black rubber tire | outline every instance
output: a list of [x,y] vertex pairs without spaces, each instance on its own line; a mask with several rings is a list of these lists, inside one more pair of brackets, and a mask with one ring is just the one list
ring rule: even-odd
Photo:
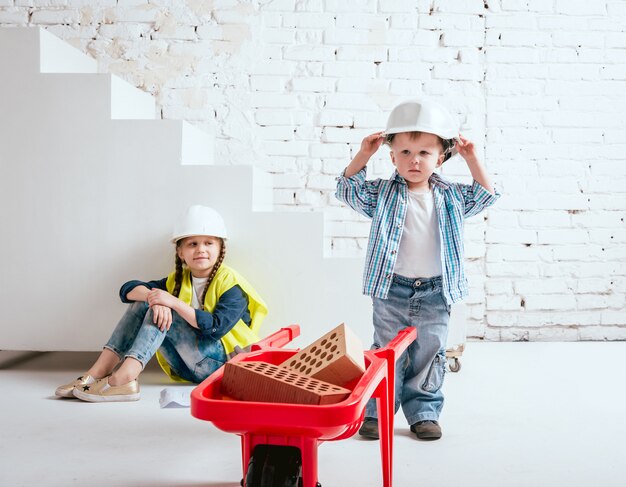
[[248,465],[248,471],[246,476],[245,487],[298,487],[302,485],[301,472],[301,454],[298,448],[292,447],[269,445],[258,445],[254,450]]

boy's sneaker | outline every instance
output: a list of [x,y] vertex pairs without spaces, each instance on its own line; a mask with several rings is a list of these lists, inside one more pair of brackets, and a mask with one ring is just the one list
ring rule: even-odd
[[73,392],[75,397],[84,401],[93,402],[118,402],[135,401],[140,399],[140,391],[137,379],[125,384],[117,386],[111,386],[108,382],[108,377],[98,380],[93,384],[76,387]]
[[362,425],[358,432],[360,436],[370,439],[377,440],[379,439],[379,434],[378,423],[377,418],[365,417]]
[[410,426],[410,430],[416,435],[418,439],[427,440],[435,440],[440,439],[442,435],[442,431],[440,426],[437,421],[431,420],[426,420],[424,421],[419,421],[414,424]]
[[94,378],[86,373],[73,381],[67,384],[62,385],[57,388],[55,392],[55,396],[63,397],[67,398],[74,397],[73,392],[75,387],[80,387],[94,383],[97,379]]

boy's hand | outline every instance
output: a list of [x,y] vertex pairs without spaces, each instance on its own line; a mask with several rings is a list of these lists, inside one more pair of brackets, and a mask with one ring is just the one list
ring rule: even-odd
[[468,163],[472,164],[478,162],[478,159],[476,154],[475,147],[474,143],[459,134],[459,136],[456,145],[458,152],[463,158]]
[[360,152],[368,158],[372,156],[381,146],[384,140],[383,132],[378,132],[368,136],[364,138],[361,144]]
[[365,137],[362,141],[360,149],[353,159],[344,171],[344,175],[346,178],[350,178],[365,168],[370,158],[380,147],[384,140],[383,132],[378,132]]

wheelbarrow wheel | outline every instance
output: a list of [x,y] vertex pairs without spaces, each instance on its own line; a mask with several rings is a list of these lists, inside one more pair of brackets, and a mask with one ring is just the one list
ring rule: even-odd
[[295,447],[268,445],[258,445],[254,450],[248,465],[248,469],[245,481],[245,487],[302,487],[301,469],[302,463],[300,450]]

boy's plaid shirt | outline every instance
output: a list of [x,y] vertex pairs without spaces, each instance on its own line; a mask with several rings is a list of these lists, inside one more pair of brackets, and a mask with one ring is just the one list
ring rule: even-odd
[[[336,197],[358,212],[372,219],[363,280],[363,293],[375,297],[386,299],[390,287],[407,209],[408,186],[396,170],[390,179],[366,180],[366,167],[347,179],[343,174],[337,178],[337,186]],[[446,181],[437,174],[433,174],[429,180],[433,191],[439,226],[442,255],[442,274],[443,292],[448,303],[452,304],[467,296],[468,288],[464,270],[464,250],[463,241],[464,219],[477,214],[494,203],[501,196],[497,193],[492,195],[476,181],[471,185]],[[416,249],[417,256],[420,249]]]

